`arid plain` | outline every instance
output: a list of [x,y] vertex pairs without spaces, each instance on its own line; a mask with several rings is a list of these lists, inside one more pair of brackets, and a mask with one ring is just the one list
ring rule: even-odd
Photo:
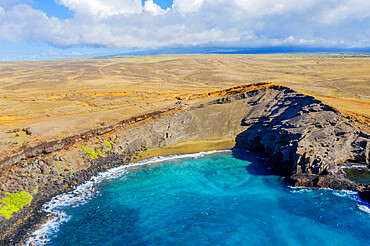
[[188,55],[123,57],[88,59],[9,62],[0,63],[0,143],[1,158],[27,146],[34,146],[42,141],[70,136],[91,129],[112,125],[121,120],[137,115],[171,107],[178,101],[191,105],[200,100],[198,95],[226,89],[241,85],[262,82],[270,82],[287,86],[300,92],[311,95],[362,121],[369,122],[370,112],[370,55],[314,54],[277,54],[275,55]]

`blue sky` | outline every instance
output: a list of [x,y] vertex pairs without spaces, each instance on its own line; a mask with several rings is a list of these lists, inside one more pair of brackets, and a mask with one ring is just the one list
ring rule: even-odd
[[88,0],[0,0],[0,60],[22,60],[83,57],[89,57],[138,52],[144,53],[155,50],[159,53],[174,50],[179,54],[183,50],[188,53],[192,51],[196,52],[222,50],[248,50],[254,52],[269,50],[286,52],[290,50],[295,51],[336,51],[353,52],[370,50],[370,0],[364,0],[234,0]]
[[[64,19],[73,17],[73,11],[71,11],[66,7],[60,4],[58,4],[53,0],[34,0],[32,1],[24,1],[24,2],[29,4],[35,9],[39,9],[45,12],[49,17],[53,16]],[[155,0],[153,1],[163,9],[171,8],[174,1],[170,0]],[[142,0],[142,5],[144,5],[146,0]],[[23,1],[19,1],[18,3],[22,2]]]
[[32,8],[41,10],[47,14],[47,16],[51,17],[54,16],[62,19],[71,18],[73,17],[73,12],[71,11],[66,7],[62,5],[54,3],[56,2],[52,0],[33,0],[35,1],[30,1],[28,2]]

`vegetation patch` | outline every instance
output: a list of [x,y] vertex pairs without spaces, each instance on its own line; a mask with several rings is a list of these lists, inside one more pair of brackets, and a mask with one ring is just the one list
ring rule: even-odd
[[89,155],[91,159],[95,159],[98,158],[99,154],[102,157],[107,157],[101,152],[103,151],[99,150],[95,151],[94,149],[90,149],[83,145],[81,148]]
[[102,157],[106,157],[102,152],[101,150],[97,150],[97,153]]
[[4,194],[7,196],[0,200],[0,215],[4,215],[6,219],[10,219],[13,215],[13,213],[17,212],[24,207],[30,205],[32,200],[32,195],[31,195],[25,191],[20,191],[22,192],[12,194],[8,192]]
[[83,145],[81,148],[89,155],[91,159],[96,159],[98,157],[98,153],[96,152],[94,151],[96,150],[90,149],[89,149],[85,146]]
[[112,149],[112,143],[107,140],[104,141],[104,143],[108,146],[104,149],[106,149],[106,151],[111,151]]

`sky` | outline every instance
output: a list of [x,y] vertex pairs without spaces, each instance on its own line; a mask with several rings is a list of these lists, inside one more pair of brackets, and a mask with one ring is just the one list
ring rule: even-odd
[[287,52],[300,50],[309,51],[345,51],[349,52],[370,51],[370,0],[364,0],[164,0],[0,0],[0,61],[103,56],[138,52],[143,54],[155,50],[165,52],[171,50],[193,52],[219,50],[270,50]]

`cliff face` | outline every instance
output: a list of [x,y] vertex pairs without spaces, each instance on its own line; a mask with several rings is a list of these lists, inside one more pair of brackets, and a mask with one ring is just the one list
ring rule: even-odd
[[269,158],[282,173],[290,178],[293,185],[313,187],[328,187],[336,189],[348,189],[355,190],[359,187],[345,178],[345,174],[338,164],[369,164],[370,136],[352,124],[337,111],[329,106],[325,105],[311,97],[298,94],[287,88],[277,93],[266,93],[257,100],[253,109],[246,113],[241,124],[250,127],[236,137],[237,147],[244,148],[262,153]]
[[[124,150],[147,146],[151,149],[175,144],[189,140],[208,140],[236,136],[236,147],[260,153],[269,158],[281,174],[290,178],[291,183],[296,186],[321,187],[328,187],[336,189],[344,189],[357,190],[362,188],[345,178],[345,174],[339,165],[344,164],[348,165],[359,164],[369,165],[370,136],[354,125],[338,111],[314,98],[300,94],[286,87],[272,86],[271,88],[252,91],[229,96],[209,102],[191,110],[172,115],[117,134],[117,144]],[[138,130],[143,134],[137,134]]]
[[87,179],[94,173],[112,166],[125,164],[142,151],[178,144],[186,141],[213,140],[225,138],[235,138],[237,148],[255,151],[267,156],[281,174],[289,178],[292,184],[297,186],[326,187],[341,189],[361,190],[366,187],[354,183],[346,179],[345,174],[338,165],[346,163],[361,163],[369,165],[370,137],[358,128],[334,109],[313,98],[299,94],[289,88],[273,85],[269,85],[250,90],[232,90],[213,99],[202,100],[202,104],[186,109],[173,110],[167,112],[138,117],[124,121],[102,133],[92,131],[82,136],[56,143],[58,148],[51,146],[51,151],[34,150],[37,155],[29,159],[13,158],[7,162],[0,174],[0,193],[26,191],[33,195],[32,204],[14,215],[9,221],[0,215],[0,242],[8,243],[12,240],[17,240],[16,233],[20,231],[20,225],[28,226],[37,222],[37,210],[44,201],[57,194],[70,189],[75,185]]

